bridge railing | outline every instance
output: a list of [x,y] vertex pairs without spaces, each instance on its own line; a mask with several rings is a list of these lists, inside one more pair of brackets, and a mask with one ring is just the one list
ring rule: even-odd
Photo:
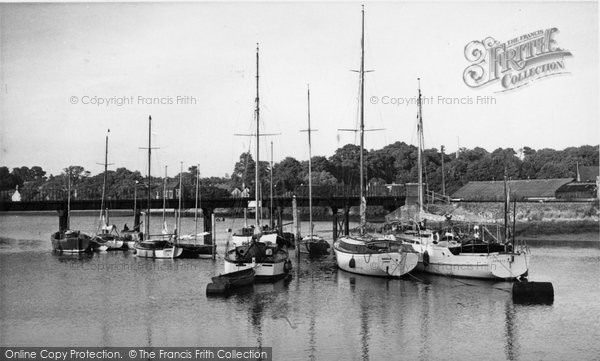
[[[13,201],[13,196],[16,196],[15,192],[19,192],[17,199],[21,201],[67,201],[67,189],[19,189],[18,191],[12,190],[6,190],[0,191],[0,201],[8,202]],[[71,199],[76,200],[84,200],[97,199],[101,198],[101,193],[96,191],[87,191],[75,189],[71,189]]]
[[[360,193],[360,190],[358,186],[335,185],[337,186],[312,186],[312,193],[313,197],[333,197],[337,198],[352,197],[359,197]],[[390,186],[388,185],[368,185],[364,193],[366,197],[404,197],[406,192],[405,187],[397,185]],[[308,197],[309,191],[308,186],[303,186],[296,187],[295,192],[295,196]]]

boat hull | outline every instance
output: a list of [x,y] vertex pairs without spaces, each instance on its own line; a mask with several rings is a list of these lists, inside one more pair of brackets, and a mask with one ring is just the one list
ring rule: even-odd
[[93,248],[98,251],[117,250],[123,250],[125,246],[125,242],[120,237],[113,235],[103,234],[99,234],[93,237],[93,241],[97,245]]
[[177,246],[183,249],[183,251],[180,258],[202,258],[207,259],[213,257],[213,251],[214,245],[203,245],[183,244],[179,243]]
[[135,256],[142,258],[165,259],[171,259],[180,257],[183,252],[183,248],[167,243],[163,241],[146,241],[137,243],[134,247],[135,249]]
[[364,275],[382,277],[401,277],[416,268],[418,261],[418,257],[417,253],[409,252],[397,252],[375,253],[364,254],[344,252],[334,245],[334,250],[338,267],[344,271]]
[[261,280],[273,280],[285,277],[290,272],[286,268],[286,261],[271,263],[264,262],[262,263],[251,263],[235,262],[225,259],[224,270],[224,274],[250,269],[254,269],[255,273],[255,278]]
[[328,242],[323,239],[319,237],[315,237],[311,238],[307,237],[302,240],[304,247],[310,256],[315,256],[328,255],[330,246]]
[[171,259],[180,257],[184,249],[177,247],[168,247],[170,248],[158,249],[154,250],[140,249],[136,249],[136,254],[135,252],[136,257],[144,258],[165,259]]
[[51,241],[53,250],[58,252],[69,253],[79,253],[88,252],[92,250],[92,242],[91,237],[88,236],[79,232],[66,233],[55,232],[51,237]]
[[129,230],[121,231],[121,235],[124,243],[124,247],[125,247],[130,250],[133,250],[136,243],[142,241],[142,237],[140,232],[136,231]]
[[237,288],[248,286],[253,284],[255,277],[255,270],[251,269],[246,269],[235,272],[230,273],[226,273],[218,276],[212,277],[212,282],[216,284],[226,284],[228,289]]
[[276,245],[266,237],[267,241],[263,243],[263,237],[260,237],[260,241],[252,241],[249,245],[238,246],[228,250],[225,254],[224,261],[224,272],[225,274],[253,268],[255,272],[255,277],[259,280],[272,280],[284,277],[291,271],[292,265],[287,250],[283,249]]
[[419,263],[417,269],[423,272],[454,277],[489,279],[503,279],[507,280],[519,278],[528,272],[529,256],[526,252],[507,253],[501,252],[485,253],[460,253],[457,255],[453,254],[449,249],[444,247],[426,246],[415,245],[415,249],[420,249],[419,256]]

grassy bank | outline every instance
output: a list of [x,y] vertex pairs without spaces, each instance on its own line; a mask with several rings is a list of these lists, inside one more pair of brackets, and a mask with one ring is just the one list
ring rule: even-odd
[[593,220],[585,220],[559,221],[553,220],[549,221],[516,222],[516,236],[527,237],[545,235],[573,235],[588,234],[595,235],[597,240],[600,235],[600,230],[598,222]]

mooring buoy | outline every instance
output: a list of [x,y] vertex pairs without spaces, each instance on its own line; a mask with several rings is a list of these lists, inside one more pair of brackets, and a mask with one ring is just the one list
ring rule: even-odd
[[518,304],[552,304],[554,300],[554,291],[552,283],[548,282],[514,282],[512,290],[512,295],[513,303]]
[[209,283],[208,285],[207,283],[206,293],[207,295],[226,294],[229,290],[228,284],[224,283]]

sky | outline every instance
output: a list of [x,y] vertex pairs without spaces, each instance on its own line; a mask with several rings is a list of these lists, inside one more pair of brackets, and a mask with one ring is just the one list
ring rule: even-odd
[[[307,84],[310,84],[311,100],[312,146],[312,155],[330,156],[342,145],[359,142],[356,133],[337,131],[341,128],[357,128],[359,83],[357,72],[360,63],[361,7],[360,2],[202,3],[124,3],[0,4],[0,167],[40,166],[55,176],[69,165],[82,165],[94,175],[103,171],[105,136],[109,133],[109,169],[124,167],[146,173],[148,132],[148,115],[152,115],[152,146],[160,149],[153,150],[152,175],[163,175],[166,165],[171,176],[198,163],[203,177],[230,174],[241,153],[250,150],[255,158],[255,139],[233,135],[254,133],[256,44],[260,42],[260,132],[279,134],[260,138],[260,160],[271,160],[270,141],[275,163],[288,156],[301,160],[308,159],[307,124]],[[365,69],[374,71],[365,74],[365,129],[384,129],[365,133],[366,149],[378,149],[397,140],[416,145],[416,104],[397,99],[416,97],[419,77],[424,98],[434,99],[423,103],[425,148],[445,146],[447,152],[479,146],[491,151],[497,148],[562,148],[599,143],[598,2],[365,2]],[[564,71],[505,92],[498,81],[475,89],[466,85],[462,74],[471,63],[464,57],[466,44],[491,37],[502,43],[539,30],[558,28],[553,36],[557,45],[573,54],[563,59]],[[489,99],[488,104],[477,104],[477,99]]]

